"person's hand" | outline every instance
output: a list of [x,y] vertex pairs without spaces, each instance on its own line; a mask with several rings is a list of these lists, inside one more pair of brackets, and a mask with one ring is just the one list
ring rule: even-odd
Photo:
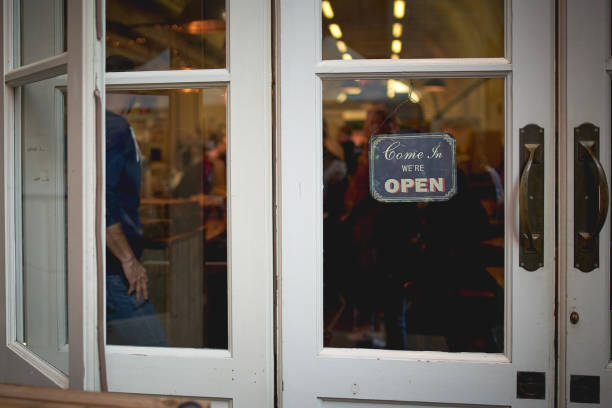
[[143,265],[134,257],[130,260],[122,263],[122,267],[129,284],[127,295],[131,295],[135,290],[136,294],[136,299],[138,303],[142,295],[144,300],[148,300],[147,272]]

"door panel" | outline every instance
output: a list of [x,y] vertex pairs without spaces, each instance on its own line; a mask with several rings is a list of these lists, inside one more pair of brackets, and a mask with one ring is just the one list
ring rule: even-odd
[[[585,183],[595,184],[594,195],[605,194],[598,188],[596,168],[588,157],[587,175],[575,178],[575,168],[582,165],[581,148],[575,141],[577,132],[585,128],[580,126],[586,123],[595,125],[599,131],[599,145],[594,148],[609,184],[611,158],[610,151],[611,96],[610,63],[610,1],[594,1],[586,8],[582,2],[568,0],[564,21],[567,25],[567,55],[561,61],[565,70],[567,85],[561,84],[562,96],[566,98],[566,117],[562,116],[561,128],[564,133],[560,162],[566,161],[567,165],[561,176],[567,180],[567,189],[562,189],[562,206],[560,216],[560,228],[566,228],[565,243],[560,247],[565,251],[562,286],[566,291],[560,301],[563,312],[561,316],[561,329],[566,338],[564,383],[565,388],[561,399],[569,407],[577,407],[587,403],[597,403],[601,406],[612,405],[612,378],[610,324],[610,222],[606,220],[595,244],[591,244],[580,235],[580,225],[575,220],[587,217],[589,228],[594,228],[596,215],[600,205],[598,196],[589,209],[591,214],[578,213],[580,209],[576,200],[588,200],[579,193],[586,188]],[[598,262],[594,262],[591,268],[584,268],[580,256],[581,245],[590,246],[598,253]]]
[[[161,3],[152,8],[141,2],[109,2],[107,10],[107,52],[106,97],[107,115],[121,115],[131,128],[143,160],[140,195],[139,217],[144,229],[144,251],[140,260],[148,271],[150,304],[156,313],[149,316],[162,340],[152,345],[143,333],[121,338],[136,319],[116,319],[111,302],[113,277],[107,272],[107,347],[109,390],[117,392],[201,396],[216,399],[219,407],[273,406],[273,310],[271,131],[270,3],[263,1],[184,1],[174,7]],[[107,149],[107,166],[113,159]],[[112,167],[107,170],[106,178],[112,177]]]
[[[512,406],[553,406],[553,347],[554,201],[547,197],[554,197],[554,49],[554,2],[507,2],[505,10],[505,59],[356,60],[319,61],[326,42],[320,38],[320,26],[330,23],[320,2],[280,2],[280,69],[281,223],[282,315],[282,399],[284,407],[329,406],[363,403],[378,407],[391,402],[407,406],[433,404],[474,404]],[[356,145],[386,125],[379,124],[367,132],[368,116],[379,105],[396,116],[388,127],[408,128],[410,109],[393,102],[394,97],[410,106],[433,107],[436,93],[427,90],[425,83],[434,77],[449,85],[463,81],[466,85],[487,77],[501,82],[503,147],[497,161],[503,182],[503,229],[498,241],[503,260],[484,264],[481,270],[500,292],[499,327],[503,340],[491,354],[472,346],[485,343],[484,336],[473,338],[452,350],[440,320],[445,318],[462,328],[468,327],[447,310],[458,306],[446,297],[447,282],[427,274],[435,269],[422,268],[421,272],[430,278],[430,293],[446,293],[428,304],[420,301],[421,332],[413,335],[413,343],[388,348],[389,332],[384,326],[396,320],[383,305],[389,298],[401,299],[404,305],[415,313],[418,298],[402,292],[413,281],[407,278],[390,285],[402,294],[398,295],[381,283],[393,268],[410,272],[410,256],[402,234],[379,228],[381,218],[367,220],[361,225],[346,226],[350,216],[336,215],[338,230],[349,229],[345,239],[330,236],[330,211],[340,211],[329,204],[330,182],[335,160],[343,154],[331,144],[347,126]],[[532,273],[519,266],[519,227],[520,129],[532,123],[544,128],[544,172],[545,220],[544,265]],[[457,140],[458,150],[474,132],[431,120],[425,113],[427,129],[433,131],[448,128]],[[447,118],[464,118],[479,109],[465,95]],[[393,245],[404,261],[386,265],[370,262]],[[413,217],[415,210],[395,207],[396,217],[405,216],[401,227]],[[459,282],[466,283],[466,263],[454,262]],[[480,296],[491,291],[466,286],[455,292]],[[348,243],[346,252],[331,252],[336,243]],[[502,268],[497,281],[485,267]],[[341,21],[340,8],[329,2],[334,12],[334,21]],[[480,321],[474,312],[461,317],[472,323]],[[483,251],[474,251],[469,257],[480,262]],[[362,288],[348,295],[346,289],[352,285]],[[539,390],[528,390],[533,382],[540,382]],[[405,322],[416,321],[408,309]],[[355,228],[364,234],[354,242]],[[339,205],[347,206],[347,191]],[[477,92],[471,97],[484,99],[484,93]],[[485,135],[493,124],[484,122]],[[429,254],[421,259],[441,260]],[[405,90],[414,86],[416,97]],[[464,150],[465,160],[475,153]],[[373,20],[379,9],[369,12]],[[331,279],[331,272],[344,271]],[[420,276],[413,280],[425,286]],[[396,18],[389,7],[388,18]],[[380,235],[366,233],[376,229]]]

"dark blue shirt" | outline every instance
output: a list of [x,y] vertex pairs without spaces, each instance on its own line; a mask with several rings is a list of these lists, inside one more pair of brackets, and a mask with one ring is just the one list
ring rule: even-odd
[[[143,246],[142,229],[138,213],[140,201],[141,166],[141,155],[132,130],[127,121],[122,117],[112,112],[107,110],[106,115],[106,227],[119,223],[137,259],[141,256]],[[116,274],[121,272],[120,262],[107,249],[107,274]]]

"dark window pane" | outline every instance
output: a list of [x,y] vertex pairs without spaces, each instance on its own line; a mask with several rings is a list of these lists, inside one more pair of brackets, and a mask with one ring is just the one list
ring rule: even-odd
[[107,71],[135,71],[222,68],[226,66],[226,13],[224,0],[182,0],[169,2],[163,1],[125,0],[107,0],[106,11],[106,36]]
[[[324,343],[326,347],[345,347],[502,353],[504,349],[504,83],[502,78],[429,78],[425,79],[323,80],[324,288]],[[368,140],[372,134],[406,134],[446,131],[456,140],[458,193],[446,202],[382,203],[371,198],[369,188]]]

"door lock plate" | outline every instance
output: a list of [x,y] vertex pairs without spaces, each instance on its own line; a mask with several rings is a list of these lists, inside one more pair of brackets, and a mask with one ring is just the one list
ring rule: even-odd
[[570,402],[583,403],[591,403],[600,404],[600,376],[595,376],[571,375],[570,382]]
[[517,374],[517,399],[545,399],[545,372],[529,372],[519,371]]

